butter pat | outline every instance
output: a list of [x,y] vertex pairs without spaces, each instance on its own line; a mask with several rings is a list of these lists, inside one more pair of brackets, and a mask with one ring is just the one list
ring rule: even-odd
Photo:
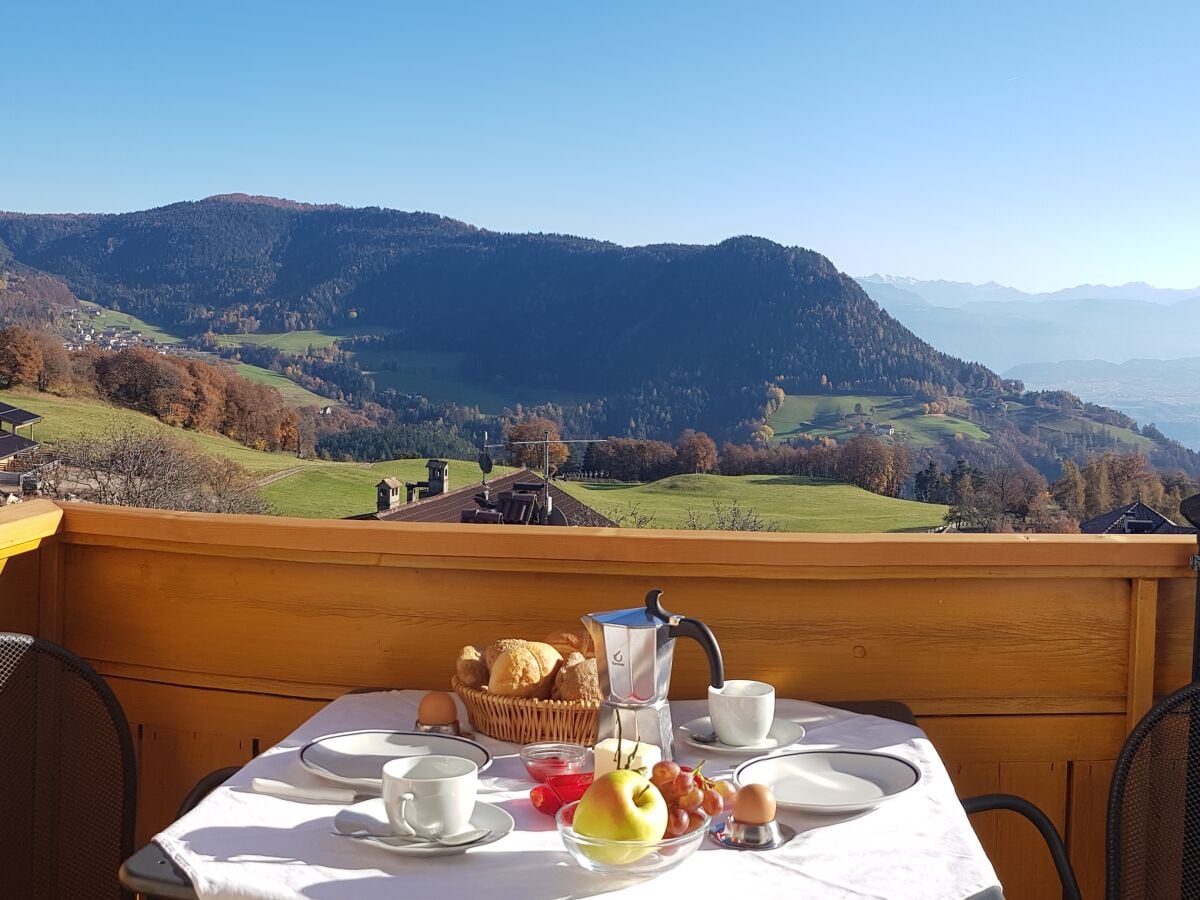
[[[649,770],[658,762],[662,760],[662,750],[656,746],[631,740],[621,740],[620,745],[620,757],[622,764],[633,754],[632,762],[620,767]],[[594,777],[598,779],[619,767],[616,758],[618,747],[618,738],[609,738],[597,743],[594,748]]]

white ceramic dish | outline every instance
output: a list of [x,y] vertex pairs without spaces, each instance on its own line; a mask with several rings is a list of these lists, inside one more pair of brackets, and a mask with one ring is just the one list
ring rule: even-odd
[[868,810],[909,790],[920,781],[920,772],[914,764],[902,758],[885,753],[845,750],[815,750],[786,753],[752,759],[738,766],[733,778],[739,786],[755,783],[771,788],[779,807],[817,814],[843,814]]
[[449,846],[431,843],[411,843],[390,836],[390,828],[382,799],[376,798],[358,803],[339,812],[334,820],[335,831],[343,835],[353,835],[355,840],[394,854],[415,857],[431,857],[461,854],[477,847],[482,847],[500,840],[514,830],[515,823],[511,815],[502,808],[478,801],[470,818],[471,829],[489,829],[491,834],[466,846]]
[[713,731],[711,717],[705,716],[687,722],[678,729],[686,744],[697,750],[725,755],[740,755],[744,756],[774,751],[796,744],[805,737],[805,729],[801,725],[786,719],[775,718],[765,740],[743,747],[730,746],[719,741],[712,743],[704,743],[693,740],[693,734],[707,734]]
[[382,790],[382,770],[385,763],[392,759],[422,755],[449,755],[470,759],[483,772],[491,763],[491,754],[477,743],[461,737],[428,733],[379,730],[364,730],[324,736],[311,742],[300,750],[300,759],[303,766],[321,777],[378,793]]

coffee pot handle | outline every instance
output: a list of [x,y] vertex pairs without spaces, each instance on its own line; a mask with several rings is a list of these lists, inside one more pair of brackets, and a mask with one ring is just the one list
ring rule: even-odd
[[661,607],[662,589],[653,589],[646,595],[645,606],[649,614],[660,621],[669,625],[668,634],[670,638],[689,637],[700,643],[708,659],[710,670],[710,684],[719,689],[724,686],[724,676],[723,659],[720,648],[710,628],[700,620],[675,616]]
[[689,637],[700,643],[708,659],[710,670],[710,684],[714,687],[720,689],[724,684],[724,676],[723,659],[720,648],[710,628],[701,620],[683,617],[670,626],[669,633],[670,638],[683,637]]

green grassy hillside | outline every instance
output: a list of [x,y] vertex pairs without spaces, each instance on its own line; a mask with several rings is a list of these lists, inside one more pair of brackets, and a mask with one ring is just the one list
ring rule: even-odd
[[[266,485],[262,488],[264,496],[276,514],[312,518],[338,518],[373,511],[375,507],[375,486],[384,477],[395,477],[402,481],[422,481],[427,477],[426,458],[384,462],[373,464],[330,463],[308,469]],[[450,469],[451,489],[455,490],[465,485],[479,482],[480,471],[472,461],[451,461]],[[513,470],[496,466],[492,475],[497,477]]]
[[703,517],[712,511],[714,501],[725,505],[737,500],[743,508],[754,508],[765,521],[775,520],[783,530],[802,532],[877,532],[925,530],[941,524],[947,507],[879,496],[850,485],[813,478],[769,475],[728,476],[708,475],[681,475],[642,485],[560,482],[561,487],[598,510],[615,518],[634,504],[641,513],[654,514],[653,528],[683,528],[691,508]]
[[1023,429],[1035,424],[1041,432],[1060,432],[1066,434],[1078,434],[1087,429],[1097,432],[1104,432],[1117,441],[1118,446],[1112,448],[1116,452],[1131,452],[1138,451],[1147,453],[1157,446],[1152,439],[1122,427],[1102,424],[1084,418],[1065,416],[1054,410],[1030,406],[1013,409],[1018,405],[1009,402],[1008,407],[1008,415],[1017,421]]
[[145,335],[161,343],[177,343],[180,338],[145,322],[137,317],[127,313],[117,312],[87,301],[81,301],[81,305],[88,310],[100,309],[101,313],[97,316],[87,314],[85,321],[100,330],[110,326],[124,325],[141,332]]
[[[126,423],[153,430],[165,430],[211,455],[237,462],[264,481],[272,475],[290,473],[262,486],[263,494],[276,514],[302,517],[339,518],[374,509],[374,487],[381,478],[389,476],[415,481],[426,479],[425,458],[369,464],[332,462],[297,458],[293,454],[257,451],[224,437],[172,428],[145,414],[108,405],[93,399],[65,398],[20,389],[0,392],[0,399],[47,417],[43,423],[34,426],[34,438],[45,443],[100,432],[111,426]],[[474,462],[453,462],[450,471],[452,488],[477,481],[481,475]],[[498,466],[494,471],[498,476],[512,470]]]
[[286,402],[293,406],[314,406],[337,405],[338,401],[325,398],[302,387],[284,376],[270,370],[245,363],[230,363],[238,374],[253,382],[266,384],[279,390]]
[[828,436],[844,442],[857,434],[858,417],[854,412],[856,404],[862,404],[864,420],[877,424],[892,424],[896,430],[896,436],[884,440],[898,440],[916,447],[934,446],[945,436],[960,433],[979,442],[989,440],[988,433],[975,424],[951,415],[923,415],[920,401],[910,396],[864,395],[788,395],[779,410],[770,418],[769,423],[775,432],[774,442],[783,442],[805,433],[818,437]]
[[[854,532],[922,530],[940,524],[946,508],[877,496],[848,485],[798,477],[761,475],[745,476],[683,475],[644,485],[609,485],[562,483],[564,488],[600,511],[617,516],[632,503],[655,516],[655,527],[682,527],[691,508],[704,515],[710,512],[714,501],[729,503],[736,500],[789,531]],[[92,399],[66,398],[19,389],[0,393],[2,399],[46,416],[46,421],[34,427],[34,437],[46,443],[103,430],[113,424],[129,423],[149,429],[166,430],[212,455],[240,463],[260,478],[291,472],[263,486],[263,494],[277,514],[302,517],[339,518],[374,509],[374,485],[385,476],[416,481],[426,477],[425,459],[400,460],[370,465],[299,459],[290,454],[255,451],[220,435],[203,434],[170,427],[144,414],[111,406]],[[479,471],[472,462],[451,463],[451,485],[456,487],[479,481]],[[496,476],[512,470],[498,466]]]
[[45,422],[34,426],[33,433],[36,440],[48,443],[63,439],[101,432],[113,425],[128,423],[143,428],[170,431],[173,435],[192,443],[205,452],[238,462],[255,474],[262,475],[298,466],[321,466],[330,464],[317,461],[298,459],[292,454],[256,451],[221,435],[194,432],[171,427],[145,414],[112,406],[93,399],[66,398],[19,389],[0,392],[0,399],[45,416]]

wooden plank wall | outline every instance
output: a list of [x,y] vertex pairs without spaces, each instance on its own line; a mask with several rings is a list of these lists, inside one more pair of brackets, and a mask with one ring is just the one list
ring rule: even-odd
[[[1096,537],[735,535],[578,529],[518,529],[192,516],[72,505],[66,508],[61,534],[38,565],[40,624],[107,675],[136,728],[140,770],[139,834],[145,839],[169,821],[187,787],[212,768],[239,763],[281,739],[327,700],[358,686],[446,688],[460,646],[572,627],[584,612],[638,605],[649,587],[661,587],[667,608],[708,621],[721,641],[730,675],[769,679],[783,695],[817,699],[899,698],[915,710],[963,795],[1000,790],[1022,794],[1044,806],[1065,833],[1089,898],[1102,896],[1104,808],[1111,767],[1130,722],[1160,693],[1187,681],[1191,631],[1190,540]],[[1032,827],[1012,816],[990,814],[975,823],[1011,899],[1057,897],[1052,867]],[[678,697],[703,697],[707,671],[698,647],[680,642],[672,691]],[[12,582],[33,591],[29,566]]]

